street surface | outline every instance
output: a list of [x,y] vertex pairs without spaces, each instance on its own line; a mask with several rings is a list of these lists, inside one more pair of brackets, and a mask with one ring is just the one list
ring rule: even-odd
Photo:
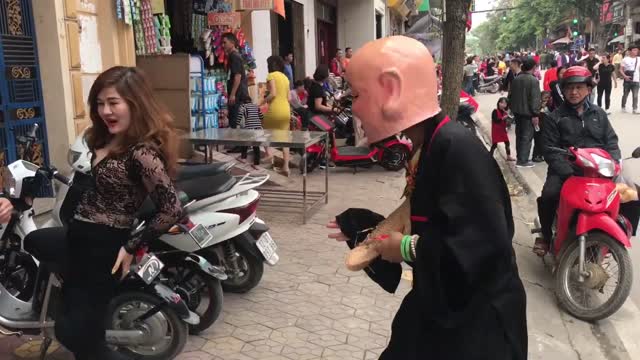
[[[639,237],[634,237],[632,241],[631,256],[634,267],[634,280],[630,298],[624,306],[615,315],[593,327],[594,333],[604,334],[610,342],[626,350],[631,359],[640,359],[640,312],[637,305],[640,304],[640,246],[636,246]],[[613,89],[611,97],[611,111],[610,120],[619,137],[619,143],[623,157],[629,157],[634,149],[640,145],[640,115],[631,114],[631,95],[627,103],[627,113],[621,112],[622,85],[620,81],[617,89]],[[524,217],[518,221],[522,224],[531,224],[537,216],[535,199],[540,193],[546,177],[547,167],[546,163],[539,163],[533,168],[516,168],[514,163],[509,163],[510,167],[520,178],[531,191],[529,204],[523,209]],[[491,114],[501,94],[482,94],[475,97],[480,105],[480,113],[478,118],[488,138],[491,124]],[[640,160],[632,159],[624,162],[625,174],[629,174],[634,182],[640,183]],[[526,243],[530,249],[533,244],[533,237],[526,233],[515,241]],[[513,156],[515,157],[515,127],[513,127],[509,134]],[[502,162],[506,157],[503,145],[499,145],[500,156],[495,155]]]
[[[399,205],[404,183],[403,172],[391,173],[376,167],[353,174],[348,168],[331,170],[329,204],[321,208],[305,226],[296,215],[259,210],[259,214],[271,228],[271,234],[278,243],[281,262],[274,267],[267,267],[262,281],[257,288],[244,295],[225,294],[222,316],[209,330],[198,336],[191,336],[183,354],[177,358],[183,360],[259,360],[377,359],[388,341],[391,321],[410,285],[407,275],[396,294],[387,294],[361,272],[350,272],[343,266],[347,245],[327,239],[325,225],[330,218],[350,207],[368,208],[386,215]],[[529,358],[549,360],[623,360],[640,359],[640,316],[635,304],[640,302],[638,265],[632,299],[612,318],[595,325],[576,320],[558,309],[552,290],[551,271],[531,252],[532,240],[529,230],[536,213],[535,192],[539,192],[544,180],[546,164],[520,172],[528,187],[534,189],[534,194],[526,194],[514,176],[518,172],[503,161],[503,153],[498,158],[512,194],[516,232],[514,244],[520,271],[528,296]],[[619,113],[620,89],[614,91],[613,122],[620,137],[623,153],[628,156],[637,145],[637,135],[640,130],[640,116]],[[39,346],[38,339],[0,338],[0,359],[32,359]],[[487,129],[491,113],[500,95],[482,95],[476,97],[480,104],[480,121]],[[48,359],[67,360],[73,358],[55,343]],[[310,177],[311,188],[322,188],[324,179],[323,173],[312,173]],[[640,249],[633,249],[633,261],[638,264]],[[636,176],[640,175],[640,164],[633,164],[633,169]],[[301,178],[295,173],[292,186],[298,186]]]
[[[264,278],[258,287],[244,295],[225,294],[223,315],[209,330],[199,336],[191,336],[184,353],[177,359],[186,360],[259,360],[376,359],[387,344],[392,319],[410,285],[407,279],[402,281],[398,292],[394,295],[384,292],[361,272],[348,272],[343,264],[347,246],[328,239],[325,224],[330,217],[350,207],[361,207],[387,214],[399,204],[404,183],[403,172],[389,173],[378,167],[353,174],[349,169],[332,169],[330,180],[330,202],[317,213],[307,225],[301,225],[299,217],[280,213],[260,211],[260,215],[270,227],[273,237],[278,243],[281,262],[274,267],[266,267]],[[602,335],[604,330],[576,320],[558,310],[551,290],[551,274],[532,253],[529,228],[524,219],[532,218],[531,198],[525,195],[509,170],[505,172],[512,196],[517,231],[514,241],[520,271],[528,296],[529,347],[530,359],[561,360],[613,359],[631,360],[621,345]],[[27,339],[1,338],[0,343],[0,359],[26,359],[37,349],[38,342]],[[48,359],[69,360],[72,356],[54,346],[55,351]],[[321,172],[310,175],[312,187],[321,188],[324,179]]]

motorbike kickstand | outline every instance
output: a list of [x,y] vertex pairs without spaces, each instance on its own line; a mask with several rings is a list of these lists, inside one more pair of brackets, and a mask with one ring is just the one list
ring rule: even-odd
[[48,337],[44,337],[41,344],[40,351],[40,355],[39,359],[41,360],[45,360],[46,355],[49,348],[52,343],[52,339]]

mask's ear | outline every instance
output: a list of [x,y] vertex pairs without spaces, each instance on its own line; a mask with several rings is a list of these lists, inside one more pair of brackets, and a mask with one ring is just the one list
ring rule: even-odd
[[400,106],[401,102],[402,78],[397,68],[391,68],[383,71],[378,77],[378,83],[381,89],[383,102],[382,107],[383,116],[386,118],[394,118],[401,114]]

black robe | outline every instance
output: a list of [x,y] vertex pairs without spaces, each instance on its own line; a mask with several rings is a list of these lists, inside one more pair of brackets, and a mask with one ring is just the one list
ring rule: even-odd
[[[390,343],[379,359],[385,360],[409,360],[418,359],[451,360],[518,360],[527,358],[526,295],[518,273],[512,243],[514,229],[509,192],[498,165],[477,138],[465,128],[440,114],[426,121],[425,138],[416,178],[416,187],[411,198],[412,232],[421,236],[416,250],[418,259],[413,264],[414,287],[406,296],[393,321]],[[441,121],[446,123],[436,131]]]

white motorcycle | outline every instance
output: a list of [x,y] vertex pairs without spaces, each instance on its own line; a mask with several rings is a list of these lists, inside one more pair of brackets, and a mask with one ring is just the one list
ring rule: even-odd
[[[7,336],[42,335],[44,339],[40,351],[40,359],[44,359],[54,336],[54,328],[62,278],[48,270],[57,268],[55,264],[41,264],[33,257],[24,251],[24,238],[37,229],[34,220],[33,199],[40,190],[54,179],[71,186],[70,180],[62,175],[54,168],[41,167],[22,159],[10,164],[3,172],[4,188],[14,207],[11,222],[0,227],[0,334]],[[116,295],[111,301],[106,315],[107,323],[106,341],[111,346],[117,347],[119,351],[135,358],[148,360],[172,359],[183,350],[188,336],[187,325],[198,325],[199,318],[178,295],[160,282],[158,277],[164,264],[149,252],[137,257],[137,263],[119,286]],[[26,150],[30,149],[31,142],[26,141]],[[30,137],[35,138],[35,126]],[[141,224],[136,231],[143,229]],[[6,272],[12,268],[15,272]]]
[[[184,165],[180,168],[176,182],[187,216],[156,241],[152,242],[149,249],[166,264],[162,277],[164,283],[181,295],[191,310],[196,312],[201,318],[200,324],[190,327],[191,333],[198,333],[210,327],[216,320],[221,312],[223,299],[222,289],[231,292],[247,292],[259,283],[264,271],[264,262],[274,266],[278,261],[277,246],[269,234],[267,225],[255,215],[260,196],[255,188],[265,183],[269,175],[249,175],[235,177],[226,173],[234,165],[218,163],[210,165]],[[70,149],[68,159],[74,171],[72,175],[74,184],[71,188],[63,185],[57,190],[57,199],[50,222],[45,223],[45,227],[64,225],[75,209],[75,204],[83,191],[92,184],[90,153],[83,136],[79,136]],[[154,213],[154,205],[148,198],[137,214],[139,221],[148,220]]]

